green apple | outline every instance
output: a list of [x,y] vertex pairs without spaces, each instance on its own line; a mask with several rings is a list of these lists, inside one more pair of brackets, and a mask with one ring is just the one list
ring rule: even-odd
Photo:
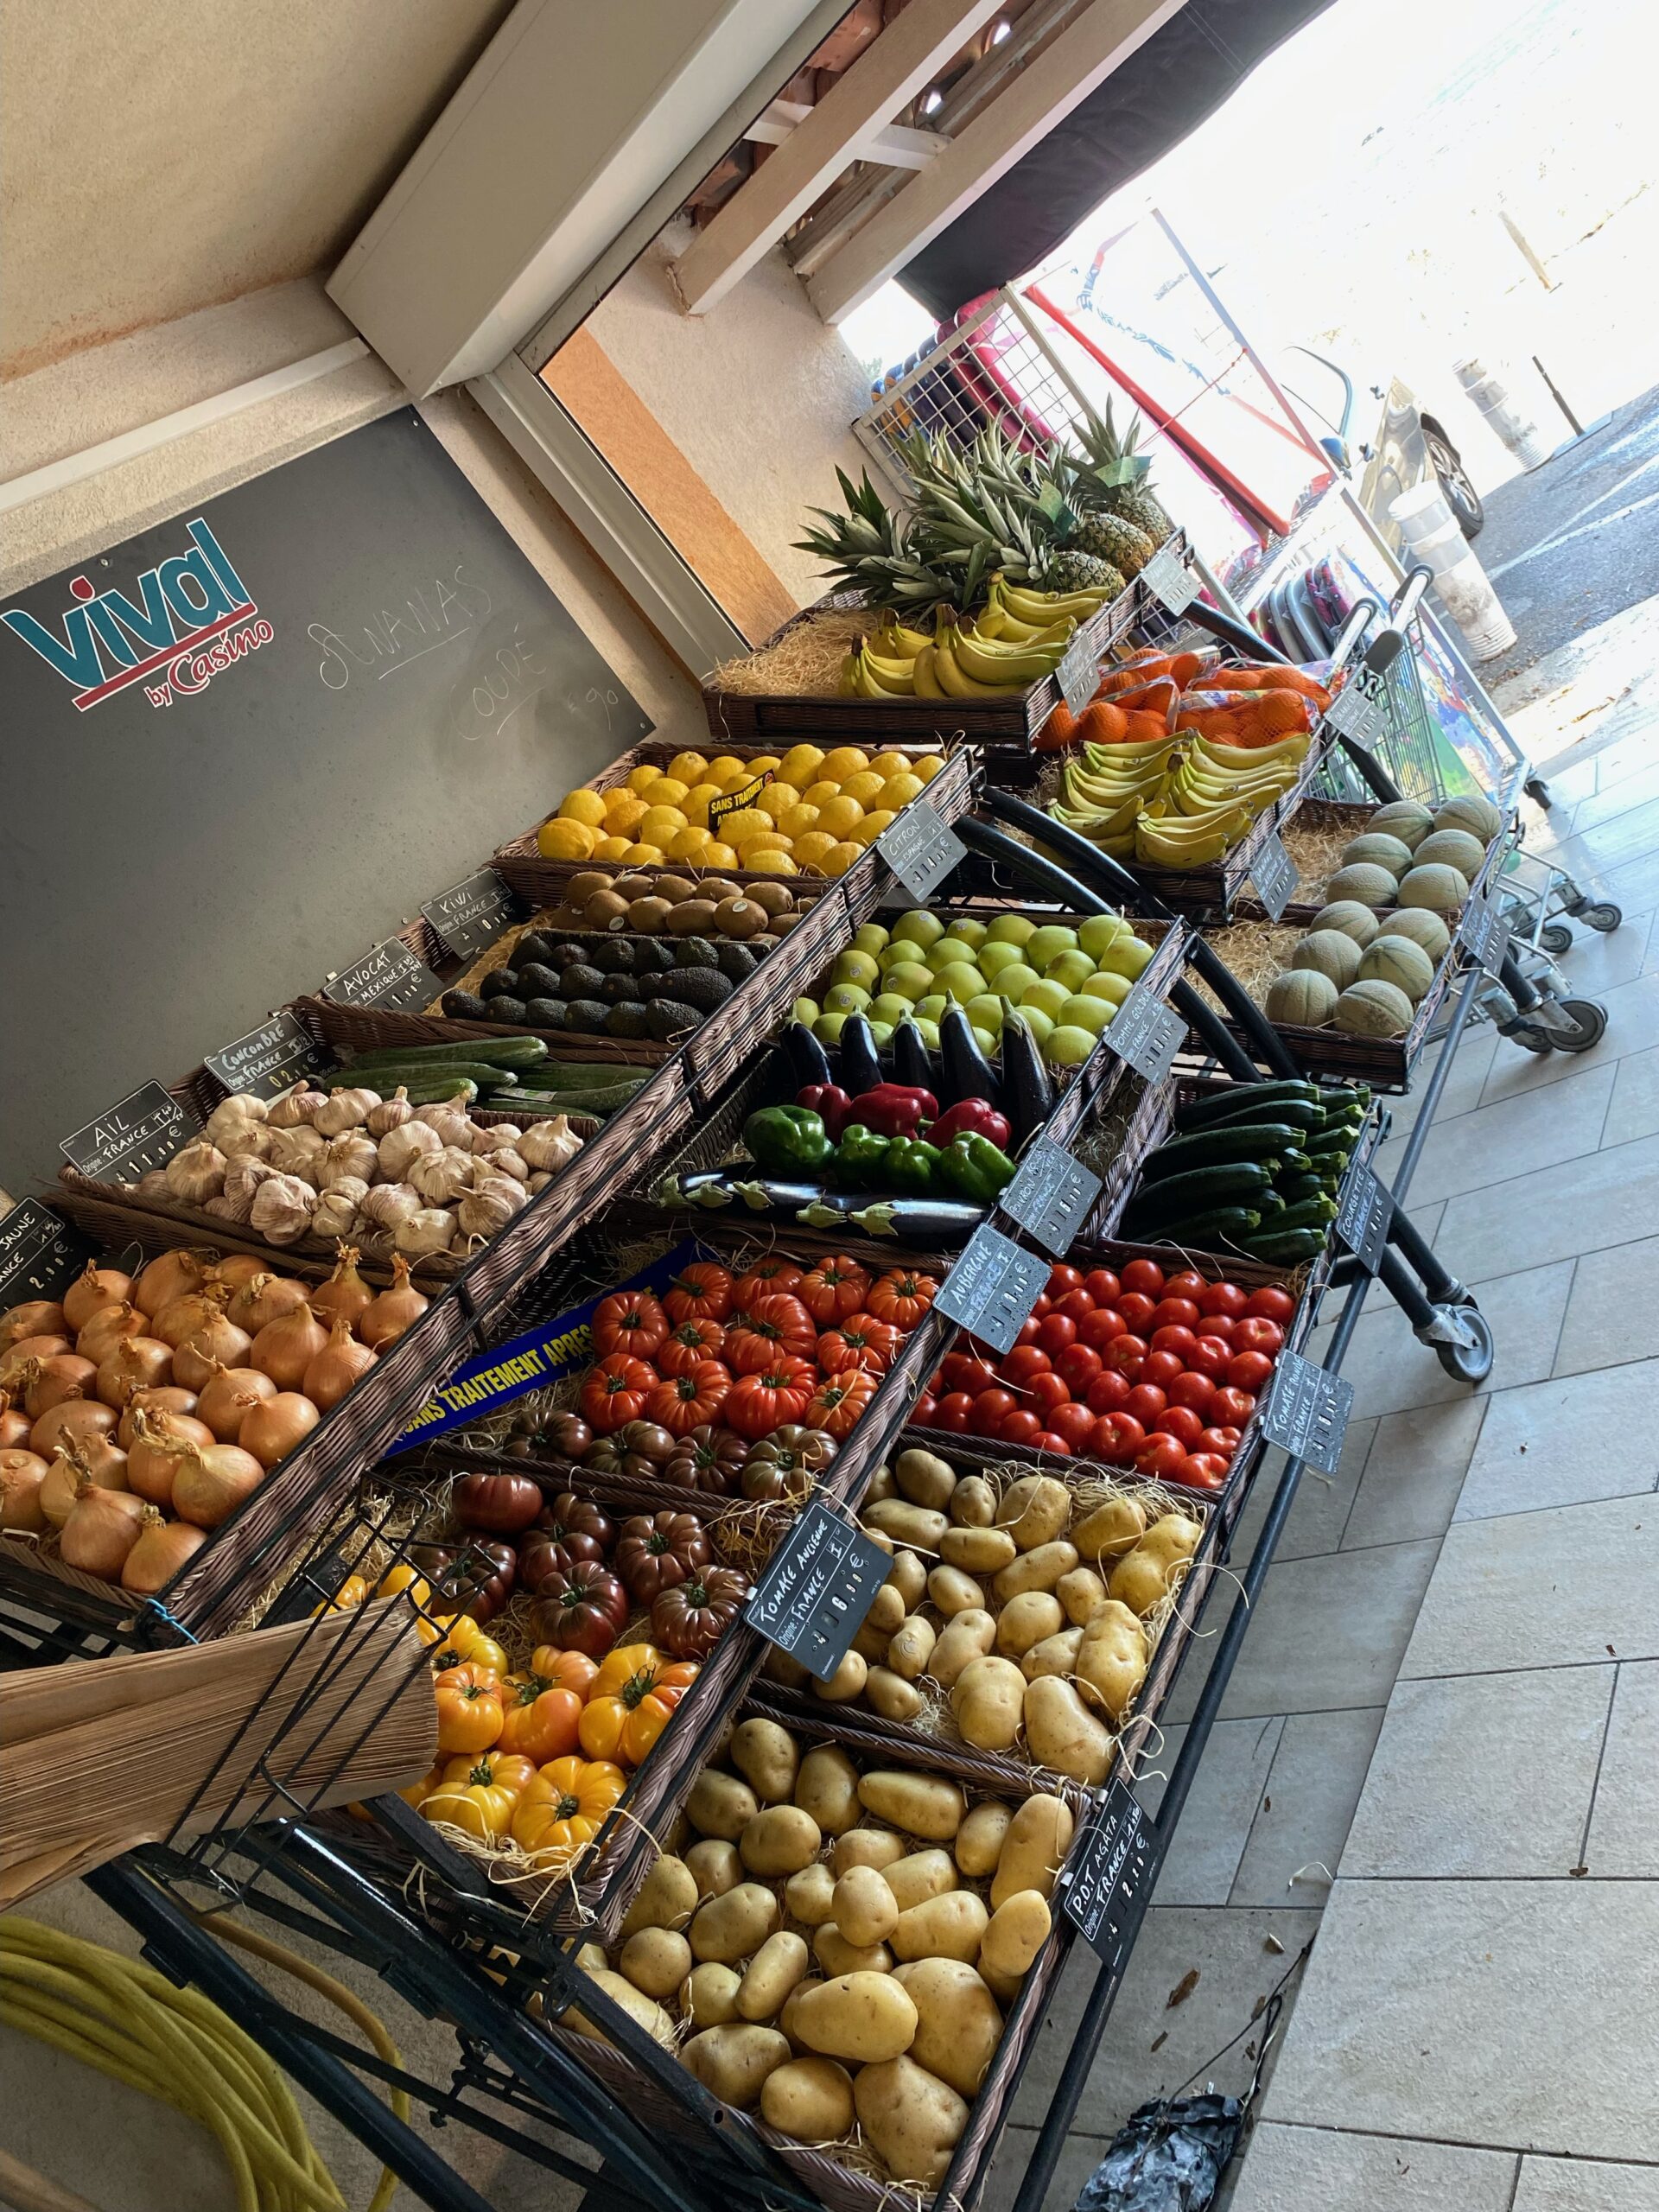
[[1080,987],[1081,995],[1108,1001],[1114,1008],[1123,1002],[1131,987],[1128,978],[1113,972],[1102,970],[1086,980]]
[[1065,1025],[1054,1028],[1045,1046],[1046,1057],[1054,1064],[1064,1066],[1079,1066],[1095,1048],[1096,1038],[1092,1033],[1081,1027]]
[[868,1025],[872,1039],[878,1047],[884,1046],[890,1042],[894,1033],[895,1025],[878,1020],[871,1020]]
[[988,1058],[997,1051],[997,1038],[989,1031],[976,1025],[972,1027],[972,1035],[981,1052]]
[[[887,970],[884,995],[898,995],[912,1005],[933,993],[935,979],[930,969],[914,964],[900,964]],[[949,989],[950,971],[940,979]]]
[[1022,1007],[1017,1011],[1039,1048],[1045,1047],[1055,1027],[1052,1018],[1039,1009]]
[[1121,974],[1132,982],[1142,973],[1153,957],[1153,950],[1132,934],[1116,942],[1100,959],[1101,972]]
[[1116,1010],[1114,1004],[1102,998],[1077,995],[1068,998],[1060,1010],[1058,1019],[1060,1027],[1082,1027],[1096,1035],[1108,1026]]
[[1065,925],[1050,924],[1038,927],[1025,944],[1025,957],[1030,964],[1044,970],[1061,952],[1077,948],[1079,941],[1076,931]]
[[974,948],[960,940],[945,938],[929,950],[928,963],[937,974],[942,973],[948,965],[977,966]]
[[909,1018],[912,1010],[911,1001],[899,994],[884,991],[872,1001],[868,1010],[869,1018],[893,1023]]
[[849,982],[839,982],[833,985],[826,995],[823,1002],[826,1012],[847,1014],[866,1012],[871,1004],[871,994],[860,985]]
[[914,1010],[918,1020],[927,1020],[937,1024],[952,1001],[944,993],[935,993],[917,1002]]
[[1001,968],[995,980],[997,991],[1013,1003],[1024,1005],[1026,994],[1039,981],[1038,971],[1021,960]]
[[889,940],[888,931],[882,926],[874,923],[866,923],[858,929],[852,941],[853,947],[861,952],[878,957],[887,946]]
[[1080,925],[1077,934],[1080,948],[1097,962],[1107,949],[1121,936],[1131,933],[1129,926],[1120,916],[1109,914],[1090,915]]
[[1076,947],[1061,953],[1044,969],[1044,974],[1046,978],[1061,982],[1071,992],[1077,992],[1095,972],[1095,963],[1088,954]]
[[1003,1001],[994,995],[982,994],[966,1001],[964,1010],[976,1031],[988,1030],[995,1036],[1000,1036],[1003,1023]]
[[984,944],[987,935],[987,925],[970,918],[963,918],[953,922],[946,928],[945,940],[963,942],[976,950]]
[[905,913],[894,925],[891,937],[896,942],[905,942],[927,950],[944,936],[944,925],[938,916],[924,909],[914,909]]
[[821,1015],[812,1026],[813,1033],[817,1039],[827,1046],[837,1045],[844,1023],[851,1017],[844,1014],[828,1013]]
[[877,982],[881,972],[875,957],[850,947],[840,954],[835,963],[832,980],[837,983],[852,983],[868,988]]
[[988,926],[986,936],[986,943],[1007,944],[1022,948],[1034,933],[1037,925],[1023,914],[1009,913],[997,917]]
[[977,962],[981,972],[988,982],[994,982],[1003,969],[1010,966],[1024,964],[1019,949],[1008,944],[988,942],[979,949]]
[[794,1001],[791,1011],[791,1020],[810,1027],[817,1020],[823,1009],[817,1001],[807,996],[800,996]]
[[940,1033],[938,1022],[933,1020],[918,1017],[915,1020],[915,1025],[923,1042],[930,1052],[938,1052],[940,1048]]
[[1065,1005],[1071,995],[1062,982],[1043,978],[1033,983],[1018,1001],[1022,1011],[1033,1008],[1046,1014],[1052,1020],[1059,1020],[1062,1007]]
[[963,1005],[969,999],[980,995],[984,988],[983,979],[977,968],[959,963],[950,963],[938,979],[950,1001]]

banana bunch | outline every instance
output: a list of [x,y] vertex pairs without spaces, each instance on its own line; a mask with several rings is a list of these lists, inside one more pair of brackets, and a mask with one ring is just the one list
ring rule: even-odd
[[1236,748],[1193,737],[1171,783],[1168,796],[1177,811],[1188,817],[1199,817],[1242,805],[1252,819],[1295,784],[1311,739],[1298,733],[1265,748]]
[[1304,734],[1289,735],[1271,747],[1238,749],[1179,731],[1167,739],[1106,746],[1090,743],[1064,763],[1061,796],[1046,806],[1050,817],[1089,839],[1111,857],[1166,868],[1188,870],[1212,864],[1247,833],[1256,815],[1294,785],[1311,741]]
[[986,614],[995,618],[1006,635],[1014,636],[1022,630],[1039,635],[1060,622],[1080,623],[1103,604],[1109,594],[1102,590],[1083,589],[1070,593],[1051,593],[1010,583],[1000,572],[993,576],[988,588],[986,607],[979,620],[982,629]]
[[1051,817],[1089,839],[1114,858],[1132,858],[1135,850],[1135,824],[1144,807],[1158,799],[1166,787],[1175,740],[1110,746],[1085,746],[1083,761],[1068,757],[1062,770],[1062,797],[1047,806]]
[[1134,837],[1135,858],[1142,865],[1185,872],[1213,864],[1249,830],[1252,817],[1245,807],[1217,810],[1202,816],[1186,816],[1170,812],[1168,801],[1160,799],[1147,806],[1135,822]]

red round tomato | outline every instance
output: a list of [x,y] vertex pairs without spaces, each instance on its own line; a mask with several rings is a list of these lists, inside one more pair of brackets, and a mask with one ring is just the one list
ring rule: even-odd
[[1217,1455],[1193,1452],[1186,1455],[1174,1478],[1191,1488],[1212,1491],[1224,1486],[1227,1472],[1227,1461]]
[[1191,1268],[1166,1279],[1164,1295],[1167,1298],[1178,1298],[1198,1301],[1208,1287],[1205,1278]]
[[998,1432],[998,1440],[1011,1446],[1029,1445],[1040,1432],[1041,1423],[1038,1415],[1028,1409],[1021,1408],[1007,1415],[1001,1424]]
[[1161,1433],[1177,1438],[1188,1451],[1195,1448],[1203,1427],[1198,1414],[1189,1408],[1177,1405],[1170,1405],[1153,1427],[1150,1434]]
[[1135,1456],[1133,1464],[1139,1473],[1157,1479],[1172,1479],[1176,1478],[1187,1456],[1185,1448],[1178,1440],[1169,1436],[1155,1434],[1148,1438]]
[[1115,1337],[1125,1332],[1121,1313],[1114,1306],[1097,1306],[1078,1325],[1078,1341],[1100,1350]]
[[1096,1417],[1084,1405],[1072,1403],[1056,1408],[1052,1418],[1052,1432],[1064,1439],[1069,1449],[1075,1452],[1085,1452],[1090,1446]]
[[1230,1461],[1236,1452],[1240,1440],[1241,1431],[1231,1427],[1208,1427],[1203,1429],[1198,1440],[1198,1449],[1204,1453],[1218,1455],[1225,1461]]
[[1084,1278],[1080,1271],[1065,1263],[1056,1263],[1052,1266],[1045,1293],[1057,1303],[1065,1294],[1081,1287]]
[[1211,1422],[1217,1426],[1243,1428],[1255,1408],[1255,1401],[1253,1394],[1230,1386],[1217,1390],[1210,1408]]
[[1202,1319],[1199,1326],[1199,1333],[1230,1344],[1237,1323],[1233,1318],[1221,1314],[1206,1314]]
[[1040,1325],[1037,1341],[1039,1346],[1052,1359],[1076,1340],[1077,1332],[1076,1322],[1071,1317],[1058,1311],[1053,1311],[1045,1317]]
[[1228,1342],[1207,1334],[1198,1339],[1187,1363],[1192,1370],[1215,1379],[1223,1377],[1232,1355],[1232,1348]]
[[992,1388],[981,1392],[973,1401],[972,1426],[976,1433],[995,1435],[1002,1421],[1016,1410],[1016,1402],[1011,1393],[1001,1388]]
[[1096,1423],[1092,1448],[1095,1455],[1114,1465],[1128,1465],[1145,1443],[1145,1430],[1141,1423],[1126,1412],[1119,1411],[1098,1417]]
[[1075,1343],[1059,1354],[1055,1370],[1066,1383],[1075,1397],[1084,1397],[1090,1382],[1102,1370],[1103,1363],[1100,1353],[1085,1344]]
[[1071,1456],[1071,1448],[1065,1439],[1054,1431],[1044,1430],[1033,1441],[1033,1447],[1035,1451],[1058,1456]]
[[1140,1378],[1145,1382],[1156,1384],[1166,1389],[1184,1370],[1184,1362],[1179,1353],[1166,1351],[1150,1351],[1142,1364]]
[[1166,1324],[1155,1329],[1150,1339],[1150,1347],[1154,1351],[1174,1352],[1185,1362],[1189,1363],[1198,1340],[1192,1328],[1181,1324]]
[[1207,1417],[1209,1408],[1215,1394],[1216,1385],[1210,1376],[1198,1370],[1188,1370],[1177,1376],[1168,1388],[1168,1395],[1171,1403],[1190,1408],[1200,1417]]
[[1022,1324],[1015,1337],[1015,1347],[1021,1347],[1037,1344],[1040,1328],[1040,1319],[1036,1316],[1033,1308],[1033,1314]]
[[1257,1289],[1250,1294],[1242,1311],[1249,1318],[1264,1318],[1285,1325],[1293,1318],[1295,1309],[1294,1300],[1284,1291],[1276,1287],[1268,1287]]
[[1119,1411],[1126,1405],[1131,1389],[1128,1379],[1114,1369],[1104,1369],[1090,1384],[1086,1395],[1086,1402],[1097,1415]]
[[1001,1361],[997,1379],[1010,1388],[1019,1388],[1039,1374],[1050,1371],[1051,1363],[1048,1355],[1034,1344],[1016,1345]]
[[1191,1299],[1173,1297],[1166,1294],[1156,1305],[1152,1319],[1154,1329],[1178,1325],[1195,1332],[1201,1316],[1198,1304]]
[[1128,1263],[1121,1272],[1121,1280],[1125,1291],[1148,1296],[1154,1300],[1162,1294],[1165,1281],[1163,1271],[1156,1262],[1147,1259],[1137,1258]]
[[1149,1427],[1162,1416],[1167,1404],[1166,1395],[1162,1389],[1149,1383],[1141,1383],[1132,1389],[1124,1401],[1122,1410],[1130,1415],[1145,1428]]
[[1045,1418],[1057,1407],[1068,1402],[1070,1394],[1066,1385],[1058,1375],[1049,1372],[1033,1377],[1022,1394],[1026,1402]]
[[823,1371],[830,1375],[855,1367],[879,1374],[885,1373],[897,1355],[902,1340],[893,1325],[861,1313],[846,1316],[837,1329],[827,1331],[817,1340],[817,1362]]
[[1248,1317],[1239,1321],[1232,1332],[1231,1341],[1236,1351],[1250,1351],[1273,1355],[1283,1347],[1284,1332],[1277,1323],[1265,1318]]
[[1271,1376],[1273,1361],[1263,1352],[1248,1351],[1236,1353],[1230,1361],[1226,1371],[1228,1387],[1257,1395]]
[[1039,1320],[1046,1317],[1052,1309],[1053,1302],[1046,1292],[1039,1294],[1032,1307],[1032,1316]]
[[1104,1268],[1097,1268],[1089,1272],[1084,1279],[1083,1287],[1087,1290],[1097,1306],[1109,1306],[1115,1304],[1121,1289],[1120,1279],[1113,1271]]
[[929,1389],[919,1395],[912,1411],[911,1420],[913,1425],[920,1427],[937,1426],[935,1419],[938,1401],[934,1392]]
[[1104,1365],[1127,1376],[1132,1381],[1138,1379],[1149,1349],[1145,1340],[1133,1334],[1127,1333],[1112,1340],[1105,1348],[1103,1357]]
[[996,1370],[988,1363],[963,1352],[951,1352],[941,1363],[941,1375],[949,1391],[965,1391],[972,1396],[983,1389],[992,1387],[998,1378]]
[[1157,1302],[1148,1295],[1128,1291],[1120,1299],[1117,1309],[1124,1322],[1126,1329],[1135,1334],[1149,1335],[1152,1319]]
[[955,1433],[966,1433],[973,1410],[973,1399],[963,1392],[950,1392],[938,1402],[934,1418],[934,1426],[942,1430]]
[[1246,1305],[1246,1293],[1239,1287],[1227,1280],[1214,1283],[1206,1283],[1197,1297],[1201,1311],[1205,1316],[1223,1316],[1231,1319],[1244,1313]]
[[1079,1325],[1095,1311],[1095,1300],[1085,1289],[1080,1287],[1069,1292],[1058,1301],[1057,1310]]

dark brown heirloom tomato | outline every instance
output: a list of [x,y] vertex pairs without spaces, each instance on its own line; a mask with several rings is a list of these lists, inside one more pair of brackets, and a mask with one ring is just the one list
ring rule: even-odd
[[747,1449],[740,1483],[746,1497],[763,1502],[803,1497],[810,1492],[813,1479],[832,1462],[836,1450],[836,1441],[824,1432],[798,1425],[785,1425]]
[[741,1573],[723,1567],[702,1567],[684,1581],[660,1594],[650,1611],[652,1639],[677,1658],[705,1659],[736,1615],[749,1590],[747,1581]]
[[545,1506],[536,1521],[537,1533],[544,1533],[569,1549],[573,1557],[605,1558],[613,1537],[613,1525],[600,1506],[568,1491],[555,1496]]
[[541,1584],[530,1617],[535,1639],[598,1660],[610,1649],[628,1618],[631,1605],[620,1580],[594,1560],[577,1560],[567,1573],[550,1573]]
[[678,1442],[673,1454],[663,1464],[660,1472],[664,1480],[690,1489],[721,1495],[732,1495],[738,1488],[741,1471],[750,1448],[745,1440],[721,1427],[707,1424],[695,1428]]
[[546,1415],[539,1424],[537,1440],[560,1456],[574,1460],[579,1459],[593,1440],[593,1430],[575,1411],[556,1411]]
[[459,1611],[482,1624],[494,1617],[511,1598],[519,1575],[519,1556],[513,1544],[503,1540],[463,1535],[453,1543],[411,1546],[410,1560],[430,1582],[434,1594],[430,1610],[439,1615]]
[[543,1494],[538,1485],[526,1476],[476,1471],[461,1475],[453,1487],[452,1502],[455,1515],[463,1527],[494,1534],[512,1535],[529,1528],[543,1510]]
[[665,1510],[652,1516],[633,1516],[622,1523],[614,1555],[614,1568],[636,1605],[649,1605],[664,1592],[687,1580],[695,1570],[709,1563],[712,1555],[704,1524],[692,1513]]

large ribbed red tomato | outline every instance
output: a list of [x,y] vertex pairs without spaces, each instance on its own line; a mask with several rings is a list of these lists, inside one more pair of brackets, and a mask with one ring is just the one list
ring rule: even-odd
[[719,1321],[693,1316],[674,1323],[655,1357],[654,1363],[661,1375],[671,1377],[690,1371],[702,1362],[719,1358],[723,1346],[725,1332]]
[[847,1316],[838,1329],[826,1332],[817,1342],[817,1362],[826,1374],[836,1374],[849,1368],[861,1368],[879,1374],[887,1371],[903,1341],[893,1325],[864,1314]]
[[732,1389],[732,1377],[726,1367],[715,1361],[701,1361],[690,1370],[657,1382],[646,1394],[644,1417],[677,1436],[686,1435],[694,1428],[714,1421],[720,1414]]
[[602,1356],[620,1351],[628,1352],[648,1360],[666,1338],[670,1319],[660,1302],[648,1293],[618,1292],[601,1300],[595,1310],[592,1327],[594,1349]]
[[738,1374],[757,1374],[776,1353],[809,1361],[814,1357],[818,1330],[798,1296],[774,1292],[757,1298],[750,1307],[734,1314],[728,1325],[724,1351],[726,1361]]
[[757,1440],[769,1434],[775,1427],[802,1423],[817,1378],[816,1370],[807,1360],[774,1351],[760,1370],[741,1375],[721,1408],[723,1421],[740,1434]]
[[672,1278],[662,1300],[670,1321],[675,1323],[695,1318],[722,1322],[733,1308],[733,1279],[728,1270],[714,1262],[693,1262]]
[[599,1433],[610,1433],[642,1415],[646,1395],[658,1380],[653,1369],[642,1360],[626,1352],[613,1352],[597,1361],[584,1377],[580,1392],[581,1410],[590,1427]]

